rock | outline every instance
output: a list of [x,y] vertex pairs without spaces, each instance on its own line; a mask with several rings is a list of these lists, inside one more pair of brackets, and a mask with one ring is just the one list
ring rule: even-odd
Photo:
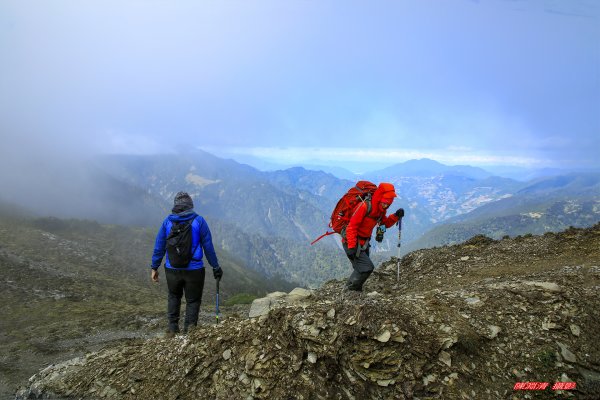
[[393,380],[377,380],[377,384],[380,386],[386,387],[390,385],[390,384],[394,384],[396,382]]
[[316,363],[318,358],[317,355],[313,352],[309,352],[307,356],[307,361],[308,361],[313,364],[315,364]]
[[377,340],[383,343],[388,342],[391,336],[391,334],[389,330],[385,330],[384,332],[374,338]]
[[279,291],[276,292],[268,293],[266,297],[271,298],[277,299],[286,297],[287,295],[287,293]]
[[224,360],[229,360],[231,357],[231,349],[227,349],[223,352],[222,356]]
[[367,297],[373,297],[382,296],[376,291],[374,291],[369,293],[368,292]]
[[288,302],[295,302],[303,300],[311,296],[313,291],[301,288],[295,288],[288,294],[287,299]]
[[496,338],[501,331],[501,329],[499,326],[493,325],[488,325],[489,330],[490,328],[490,333],[488,336],[489,339],[493,339]]
[[481,300],[477,297],[469,297],[464,300],[468,303],[466,304],[473,305],[479,303],[480,303]]
[[254,300],[251,305],[249,312],[249,318],[257,317],[268,314],[271,308],[271,299],[267,297],[259,298]]
[[407,332],[403,331],[399,332],[401,333],[394,335],[391,340],[395,342],[402,343],[406,341],[405,337],[407,334]]
[[560,347],[561,351],[561,355],[564,360],[571,363],[576,363],[576,356],[570,351],[566,345],[560,342],[557,342],[557,345]]
[[468,256],[464,256],[459,259],[462,261],[466,261],[470,259],[470,257]]
[[458,373],[451,373],[451,374],[447,376],[444,378],[444,382],[445,382],[449,385],[453,385],[455,380],[458,379]]
[[559,381],[562,382],[573,382],[573,381],[566,373],[562,373],[560,378]]
[[243,372],[239,375],[238,380],[240,381],[245,385],[250,385],[251,383],[251,382],[248,376],[245,372]]
[[452,362],[451,361],[451,356],[448,352],[444,351],[441,351],[439,354],[439,360],[443,363],[449,367],[451,367]]
[[263,383],[260,379],[256,378],[252,380],[252,391],[255,393],[260,392],[263,388]]
[[458,342],[458,338],[455,334],[454,336],[446,337],[441,339],[441,345],[443,349],[447,349],[451,347]]
[[335,317],[336,313],[335,309],[333,308],[332,308],[327,312],[327,316],[329,319],[333,319]]
[[557,329],[557,324],[554,323],[549,320],[549,318],[545,318],[541,325],[542,329],[543,330]]
[[435,374],[431,374],[424,377],[423,378],[423,385],[426,386],[433,382],[437,380],[437,375]]
[[315,336],[315,337],[319,335],[320,333],[320,329],[317,327],[311,325],[309,329],[309,332],[311,336]]
[[573,335],[577,337],[581,336],[580,335],[580,330],[579,326],[575,325],[576,324],[571,324],[570,327],[570,329]]
[[525,285],[538,287],[546,291],[553,292],[561,292],[562,288],[557,284],[552,282],[546,282],[530,281],[527,281],[523,282]]

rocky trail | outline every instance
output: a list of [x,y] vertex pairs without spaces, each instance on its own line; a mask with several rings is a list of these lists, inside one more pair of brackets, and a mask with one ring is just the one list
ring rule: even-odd
[[[460,245],[415,251],[402,258],[398,282],[396,258],[380,265],[365,285],[364,293],[344,292],[342,281],[329,281],[316,291],[297,289],[289,293],[275,293],[255,301],[248,315],[231,315],[218,325],[203,325],[188,335],[171,338],[136,339],[41,370],[19,392],[17,398],[218,399],[425,399],[600,398],[600,311],[600,224],[588,229],[570,229],[560,233],[493,240],[479,235]],[[550,382],[544,391],[514,391],[516,382]],[[555,382],[576,382],[575,389],[560,391],[550,389]]]

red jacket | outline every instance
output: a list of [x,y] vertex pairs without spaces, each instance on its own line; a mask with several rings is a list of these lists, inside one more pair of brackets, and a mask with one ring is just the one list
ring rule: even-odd
[[387,216],[385,215],[387,210],[381,207],[382,199],[387,203],[391,204],[396,196],[393,185],[388,183],[381,183],[374,193],[371,202],[371,212],[367,217],[367,204],[363,203],[357,208],[350,220],[346,230],[346,241],[348,249],[356,247],[359,241],[361,245],[370,240],[373,230],[379,222],[389,228],[398,221],[398,217],[394,214]]

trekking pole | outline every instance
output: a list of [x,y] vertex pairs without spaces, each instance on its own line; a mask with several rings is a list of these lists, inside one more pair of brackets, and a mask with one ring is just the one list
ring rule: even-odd
[[220,278],[216,280],[216,324],[220,323],[219,322],[219,290]]
[[398,227],[398,241],[397,246],[398,250],[397,259],[397,282],[399,282],[400,268],[400,258],[401,238],[401,223],[402,219],[400,218],[397,223]]

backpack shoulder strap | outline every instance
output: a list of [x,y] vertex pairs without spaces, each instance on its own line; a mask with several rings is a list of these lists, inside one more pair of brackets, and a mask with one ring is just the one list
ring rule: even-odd
[[366,217],[376,220],[378,224],[381,222],[383,215],[381,215],[377,217],[371,215],[372,207],[371,199],[369,197],[368,199],[364,201],[367,203],[367,212]]
[[366,204],[366,208],[367,208],[366,212],[365,217],[368,217],[373,218],[370,216],[372,209],[372,205],[371,198],[369,197],[363,200],[362,199],[362,203]]

